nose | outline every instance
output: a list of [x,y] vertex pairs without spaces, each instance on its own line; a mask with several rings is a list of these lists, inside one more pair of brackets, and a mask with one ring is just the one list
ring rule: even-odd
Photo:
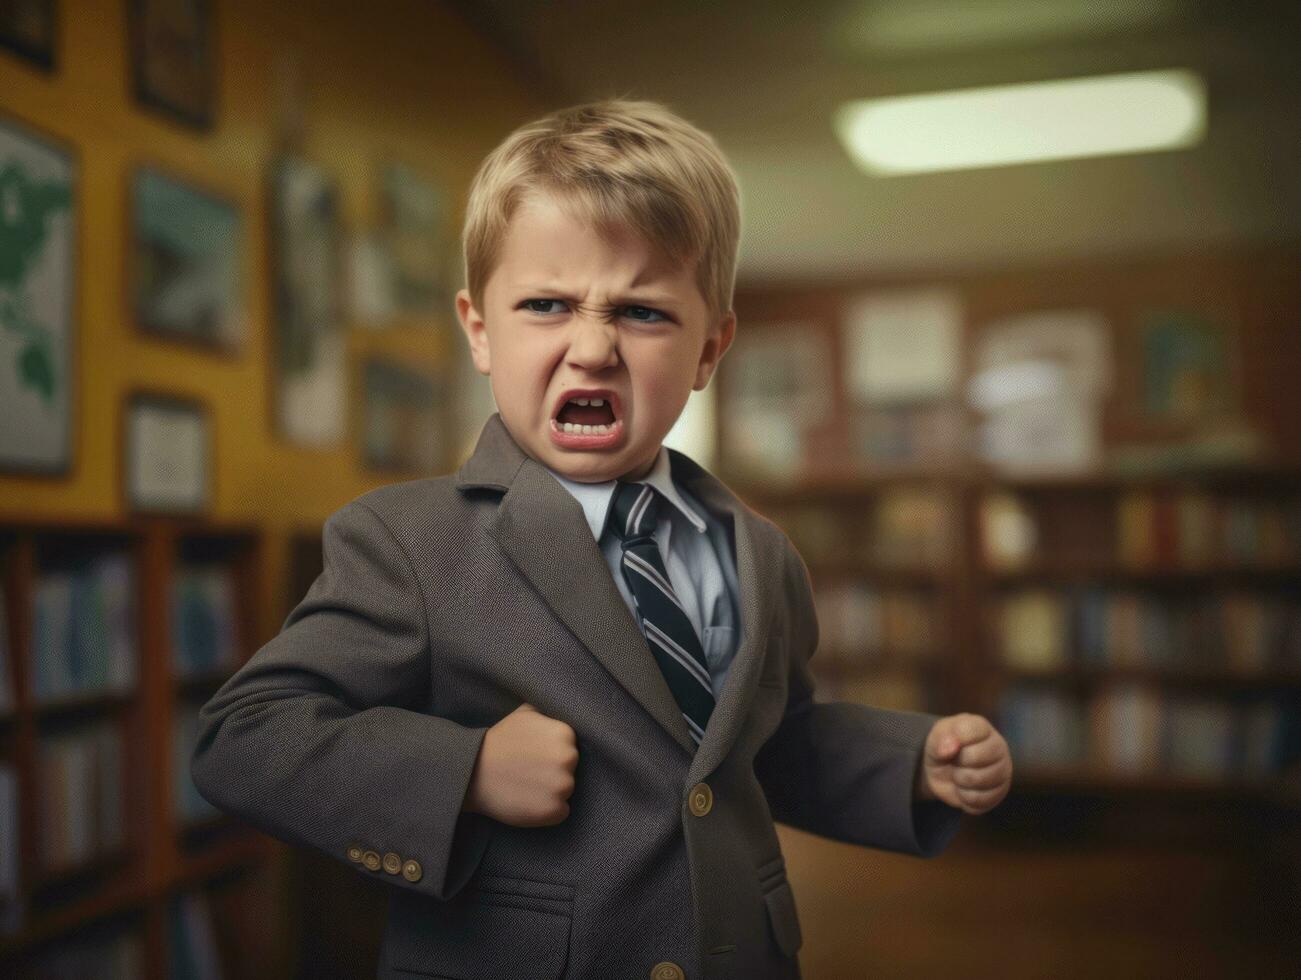
[[580,312],[571,319],[571,333],[567,358],[570,364],[593,372],[616,365],[618,361],[618,337],[617,324],[606,322],[599,314]]

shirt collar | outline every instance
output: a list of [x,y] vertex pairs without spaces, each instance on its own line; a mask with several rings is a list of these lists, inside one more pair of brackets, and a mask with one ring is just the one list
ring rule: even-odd
[[[583,509],[585,516],[595,538],[599,541],[604,528],[616,485],[614,480],[598,483],[583,483],[566,478],[547,468],[559,483],[574,496]],[[703,533],[708,529],[705,521],[685,500],[678,490],[672,478],[670,462],[666,448],[661,446],[650,472],[638,482],[650,484],[657,490],[684,515],[697,532]]]

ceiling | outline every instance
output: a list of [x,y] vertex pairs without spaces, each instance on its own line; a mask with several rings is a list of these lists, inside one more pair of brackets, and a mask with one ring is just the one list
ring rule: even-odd
[[[1301,231],[1301,85],[1295,50],[1301,19],[1292,3],[1195,3],[1190,0],[865,0],[638,2],[634,0],[462,0],[460,7],[516,61],[523,76],[557,106],[614,95],[660,100],[715,135],[739,174],[744,208],[740,279],[808,278],[1005,265],[1054,258],[1295,239]],[[1207,140],[1188,150],[892,178],[870,177],[854,168],[830,128],[831,111],[844,99],[1167,67],[1192,67],[1206,74],[1210,104]]]

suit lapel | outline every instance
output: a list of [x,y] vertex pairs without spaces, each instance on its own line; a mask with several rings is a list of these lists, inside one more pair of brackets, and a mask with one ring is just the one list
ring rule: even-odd
[[579,504],[542,466],[522,452],[510,437],[497,413],[488,420],[474,455],[460,473],[459,487],[487,486],[506,490],[490,531],[508,557],[570,631],[586,646],[605,668],[689,753],[696,749],[679,708],[640,631],[617,588]]
[[771,630],[771,617],[776,605],[777,591],[772,568],[780,553],[775,550],[776,542],[757,517],[718,480],[683,454],[669,449],[673,478],[682,484],[719,519],[732,524],[739,597],[738,603],[741,619],[741,638],[701,743],[696,750],[689,770],[688,783],[694,783],[707,777],[726,757],[739,734],[754,696]]

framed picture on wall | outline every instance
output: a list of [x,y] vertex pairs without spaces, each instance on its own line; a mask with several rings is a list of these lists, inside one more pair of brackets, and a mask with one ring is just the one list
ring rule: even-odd
[[446,387],[440,378],[381,358],[369,358],[363,366],[363,433],[364,459],[367,466],[377,470],[431,473],[445,462],[449,447],[450,418]]
[[276,346],[275,375],[275,424],[280,434],[296,445],[319,447],[341,443],[346,435],[346,351],[340,304],[341,255],[337,189],[327,175],[315,166],[294,158],[283,158],[276,166],[272,174],[271,209],[273,303]]
[[749,478],[789,478],[802,475],[810,456],[809,435],[823,420],[836,414],[833,410],[835,390],[833,336],[816,321],[760,322],[741,332],[720,368],[721,381],[717,416],[724,427],[721,443],[723,465],[735,474]]
[[0,470],[53,475],[67,474],[71,466],[75,333],[74,292],[76,277],[76,167],[72,153],[19,124],[0,116],[0,197],[6,213],[0,224]]
[[1193,427],[1237,413],[1239,407],[1238,354],[1235,334],[1226,318],[1209,312],[1180,309],[1143,310],[1138,317],[1141,373],[1140,409],[1145,420],[1158,425]]
[[242,294],[241,254],[242,222],[237,205],[151,168],[141,167],[133,174],[131,190],[131,221],[130,288],[135,322],[140,329],[163,337],[233,353],[243,346],[246,328]]
[[210,508],[212,479],[212,435],[208,408],[197,399],[165,393],[137,391],[130,394],[125,404],[123,473],[127,508],[134,513],[201,514]]
[[445,197],[435,184],[401,163],[390,163],[381,170],[381,210],[384,241],[392,267],[394,304],[398,313],[414,316],[427,316],[448,311],[452,303],[445,274],[448,265],[447,254],[456,244],[445,232],[447,209]]
[[131,72],[135,97],[140,103],[163,113],[175,120],[204,131],[213,124],[216,86],[211,4],[206,0],[129,0],[129,30],[131,49]]
[[0,47],[19,55],[35,65],[51,71],[55,66],[55,39],[57,31],[57,9],[54,0],[0,0]]

